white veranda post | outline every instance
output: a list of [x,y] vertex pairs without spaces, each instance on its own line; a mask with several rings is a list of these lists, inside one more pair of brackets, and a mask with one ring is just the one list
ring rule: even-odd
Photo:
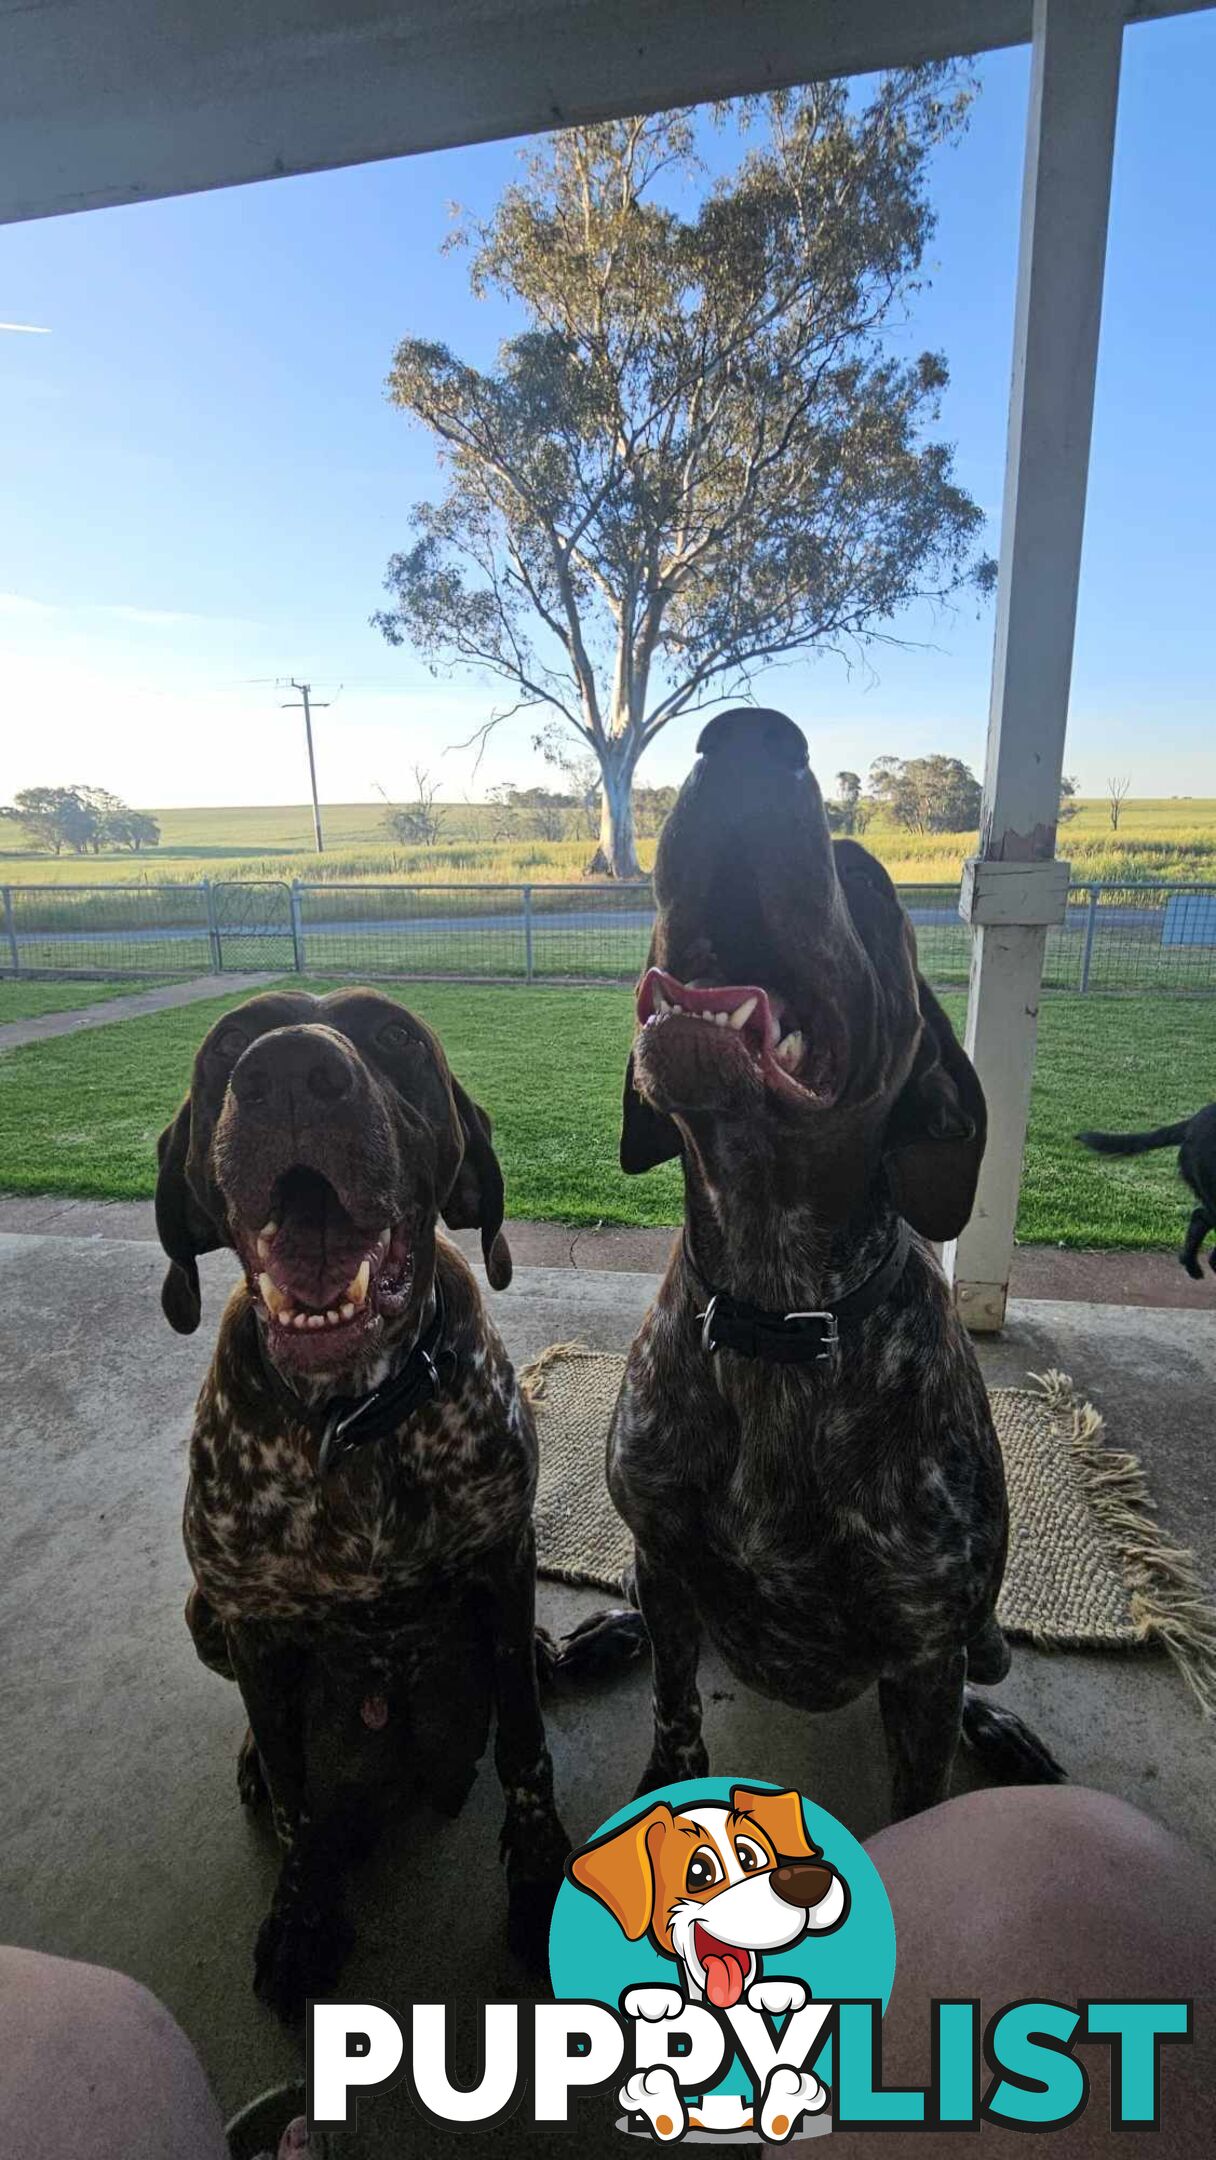
[[1047,927],[1064,916],[1068,868],[1054,859],[1068,705],[1104,270],[1124,9],[1121,0],[1035,0],[1032,68],[1022,212],[992,691],[979,854],[966,866],[960,911],[974,928],[966,1043],[988,1099],[990,1135],[971,1222],[945,1255],[959,1309],[969,1328],[995,1331],[1004,1321],[1037,1031],[1037,1015]]

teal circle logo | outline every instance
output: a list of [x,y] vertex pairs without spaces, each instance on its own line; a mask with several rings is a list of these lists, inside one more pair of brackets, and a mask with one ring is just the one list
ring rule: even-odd
[[[831,2040],[813,2045],[836,2000],[862,1998],[887,2004],[895,1970],[895,1927],[882,1879],[861,1844],[831,1813],[792,1790],[760,1780],[707,1778],[664,1785],[615,1812],[570,1859],[553,1915],[548,1953],[555,1997],[602,2003],[636,2025],[638,2066],[620,2086],[621,2128],[667,2143],[692,2135],[778,2142],[830,2127]],[[711,2062],[720,2039],[724,2053],[702,2091],[695,2089],[698,2067]]]

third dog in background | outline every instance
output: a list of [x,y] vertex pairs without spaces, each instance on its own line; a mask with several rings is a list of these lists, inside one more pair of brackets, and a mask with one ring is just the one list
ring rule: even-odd
[[[1198,1256],[1209,1233],[1216,1232],[1216,1103],[1211,1103],[1187,1119],[1143,1133],[1125,1134],[1084,1131],[1076,1137],[1088,1147],[1102,1154],[1135,1155],[1177,1145],[1179,1175],[1195,1195],[1196,1202],[1178,1258],[1193,1279],[1203,1278]],[[1216,1247],[1209,1255],[1209,1262],[1216,1273]]]

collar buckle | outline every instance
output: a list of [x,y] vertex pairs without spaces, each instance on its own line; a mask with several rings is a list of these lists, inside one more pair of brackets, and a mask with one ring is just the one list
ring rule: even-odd
[[707,1295],[706,1307],[696,1313],[703,1353],[711,1356],[724,1349],[744,1357],[780,1365],[831,1363],[844,1337],[888,1298],[904,1272],[911,1243],[907,1226],[901,1221],[885,1258],[862,1283],[825,1308],[791,1310],[784,1313],[767,1310],[714,1287],[698,1270],[684,1234],[684,1260],[695,1284]]
[[799,1333],[799,1323],[813,1323],[818,1330],[820,1347],[812,1362],[827,1362],[838,1346],[840,1338],[837,1314],[829,1309],[788,1311],[784,1316],[784,1325]]

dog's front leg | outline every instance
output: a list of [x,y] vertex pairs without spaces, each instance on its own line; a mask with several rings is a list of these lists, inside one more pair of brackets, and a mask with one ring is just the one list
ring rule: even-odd
[[961,1732],[966,1662],[966,1652],[960,1648],[879,1679],[879,1701],[892,1777],[893,1820],[904,1819],[948,1798],[951,1772]]
[[282,1852],[280,1872],[270,1908],[259,1931],[254,1957],[254,1988],[258,1996],[288,2021],[302,2016],[307,1999],[331,1993],[349,1946],[351,1935],[340,1908],[335,1867],[324,1828],[312,1821],[307,1771],[307,1663],[299,1646],[285,1643],[268,1628],[251,1624],[228,1627],[228,1647],[271,1803],[274,1826]]
[[507,1806],[500,1845],[508,1879],[508,1937],[511,1949],[534,1971],[545,1973],[550,1918],[570,1846],[554,1805],[552,1766],[540,1706],[535,1639],[535,1539],[530,1521],[519,1543],[491,1563],[485,1585],[489,1637],[492,1649],[496,1713],[495,1759]]
[[[1178,1256],[1181,1263],[1192,1278],[1202,1280],[1202,1271],[1199,1261],[1199,1255],[1204,1242],[1213,1225],[1212,1217],[1202,1204],[1192,1210],[1183,1246]],[[1216,1268],[1216,1256],[1212,1264]]]
[[704,1776],[708,1770],[708,1756],[702,1733],[702,1704],[696,1683],[701,1641],[699,1618],[687,1592],[674,1573],[648,1558],[639,1545],[635,1547],[635,1594],[652,1644],[653,1674],[653,1750],[637,1790],[640,1795],[677,1780]]

